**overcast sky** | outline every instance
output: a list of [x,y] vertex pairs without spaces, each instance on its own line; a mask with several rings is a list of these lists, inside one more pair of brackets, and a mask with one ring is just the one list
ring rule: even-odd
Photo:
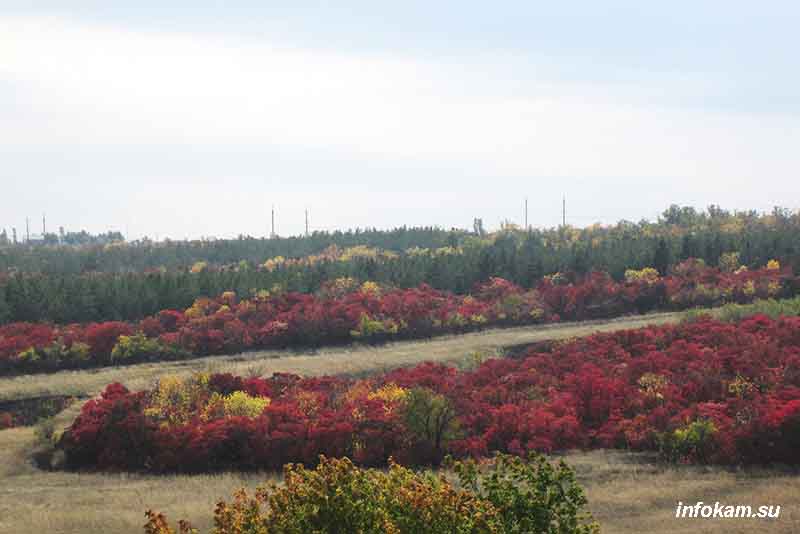
[[301,233],[305,208],[310,209],[312,229],[407,225],[468,226],[478,216],[492,229],[505,219],[521,223],[524,197],[529,197],[530,223],[549,226],[559,223],[562,194],[567,196],[567,221],[577,225],[654,217],[670,204],[767,210],[776,205],[800,208],[800,2],[737,1],[437,2],[264,2],[154,1],[0,1],[0,228],[24,230],[26,215],[38,233],[44,211],[50,228],[127,231],[130,237],[264,236],[269,230],[269,207],[275,204],[279,234]]

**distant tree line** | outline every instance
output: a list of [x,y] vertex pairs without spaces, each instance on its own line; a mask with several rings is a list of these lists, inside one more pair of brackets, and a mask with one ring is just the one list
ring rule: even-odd
[[[327,280],[345,276],[406,287],[423,284],[460,293],[468,292],[476,283],[497,275],[529,288],[543,276],[557,272],[586,273],[593,270],[606,271],[619,280],[626,270],[651,266],[666,274],[670,266],[688,258],[700,258],[710,265],[718,265],[723,254],[737,252],[739,265],[758,267],[773,259],[800,269],[800,214],[778,209],[765,215],[749,212],[728,212],[712,205],[706,212],[672,205],[656,222],[620,222],[613,226],[563,227],[523,231],[510,226],[494,234],[481,236],[473,232],[427,228],[408,228],[327,233],[318,232],[306,237],[228,240],[100,247],[3,249],[0,264],[13,271],[0,280],[0,322],[49,320],[61,323],[72,322],[137,319],[163,309],[188,307],[197,296],[214,296],[231,289],[241,295],[277,286],[286,291],[314,292]],[[267,270],[261,264],[274,256],[301,257],[319,252],[333,244],[342,247],[364,245],[400,252],[394,259],[354,256],[351,260],[286,263]],[[203,260],[213,267],[192,273],[188,266]]]
[[47,234],[48,239],[33,244],[19,243],[14,245],[12,240],[0,238],[0,271],[54,274],[79,274],[92,272],[113,273],[141,272],[154,269],[187,270],[194,264],[201,261],[214,265],[223,265],[244,262],[256,264],[274,256],[300,257],[318,253],[333,244],[341,248],[363,245],[391,250],[402,250],[415,247],[432,248],[455,245],[469,233],[464,230],[449,230],[433,227],[408,228],[402,227],[390,230],[363,229],[329,232],[316,231],[307,236],[260,238],[244,236],[234,239],[216,239],[155,242],[147,239],[125,243],[121,234],[111,232],[95,236],[85,232],[64,234],[60,242],[57,234]]
[[120,243],[125,241],[124,237],[119,231],[110,231],[99,234],[92,234],[83,230],[79,232],[65,232],[62,226],[57,233],[47,232],[40,235],[28,236],[17,236],[16,229],[12,229],[12,233],[10,237],[6,229],[0,230],[0,251],[8,252],[8,248],[12,246],[30,249],[37,247],[70,246],[97,245],[104,245],[112,243]]

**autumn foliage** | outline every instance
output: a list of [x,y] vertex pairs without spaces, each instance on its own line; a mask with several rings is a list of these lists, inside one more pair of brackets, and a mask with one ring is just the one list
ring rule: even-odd
[[329,281],[315,294],[260,291],[244,299],[229,291],[214,299],[200,297],[187,310],[166,310],[135,323],[112,322],[65,325],[14,323],[0,327],[0,373],[25,372],[183,358],[188,356],[233,353],[250,349],[346,343],[355,340],[372,342],[463,332],[488,326],[521,325],[556,321],[604,318],[659,309],[682,309],[733,302],[746,303],[758,298],[787,296],[795,292],[797,281],[790,271],[774,263],[760,270],[722,271],[691,260],[675,266],[669,275],[661,277],[653,268],[627,272],[625,280],[618,282],[602,272],[580,277],[561,273],[546,277],[529,291],[498,277],[475,287],[472,295],[463,296],[422,285],[416,288],[400,289],[344,278]]
[[489,359],[472,370],[461,371],[431,362],[361,380],[338,377],[305,378],[281,373],[268,378],[242,378],[226,374],[198,375],[188,379],[164,378],[153,391],[130,392],[118,384],[109,385],[101,397],[87,403],[60,443],[72,467],[159,471],[208,471],[228,469],[280,469],[287,463],[315,464],[319,455],[350,458],[359,465],[381,466],[391,457],[404,465],[437,464],[447,454],[463,457],[486,457],[497,451],[522,456],[532,451],[547,452],[576,448],[616,448],[657,451],[673,461],[745,464],[765,462],[797,463],[800,440],[800,317],[771,319],[761,314],[734,324],[705,319],[689,323],[599,334],[569,342],[532,346],[522,358]]
[[[540,456],[533,456],[527,461],[501,454],[491,461],[480,464],[471,461],[455,462],[450,466],[459,479],[457,485],[442,475],[413,471],[391,462],[388,470],[358,468],[348,459],[331,459],[322,457],[314,470],[298,465],[284,466],[284,485],[261,486],[251,497],[244,489],[235,493],[231,502],[219,501],[214,511],[214,534],[325,533],[399,534],[502,534],[525,533],[596,534],[600,528],[583,509],[587,500],[571,468],[562,462],[555,466]],[[176,532],[163,514],[147,511],[145,534],[199,534],[187,521],[180,521]]]

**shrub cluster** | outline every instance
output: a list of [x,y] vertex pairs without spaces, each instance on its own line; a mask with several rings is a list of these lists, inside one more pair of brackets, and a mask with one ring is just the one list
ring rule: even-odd
[[725,321],[739,321],[745,318],[758,314],[764,314],[774,319],[783,316],[800,316],[800,297],[793,297],[795,298],[778,300],[772,299],[758,300],[748,304],[738,304],[736,303],[728,304],[712,310],[701,308],[692,309],[685,312],[685,320],[691,321],[703,316],[711,314],[718,319]]
[[75,397],[59,395],[21,399],[0,402],[0,430],[20,426],[29,426],[34,424],[41,420],[48,418],[62,411],[68,406],[77,400]]
[[529,452],[601,447],[659,451],[668,459],[689,462],[739,463],[780,462],[797,464],[800,444],[800,317],[772,319],[760,314],[735,324],[711,320],[599,334],[574,341],[533,346],[522,358],[491,359],[466,372],[430,362],[361,380],[339,377],[305,378],[287,374],[245,379],[226,374],[200,375],[188,379],[164,378],[155,390],[132,393],[119,384],[109,385],[101,398],[88,402],[60,442],[70,466],[159,471],[203,471],[227,469],[279,469],[286,463],[314,464],[318,455],[352,458],[356,463],[369,466],[385,465],[389,456],[406,465],[437,464],[445,455],[485,457],[497,451],[523,456]]
[[[235,494],[232,502],[219,501],[214,512],[215,534],[327,534],[331,533],[396,534],[499,534],[526,533],[595,534],[600,529],[583,510],[587,502],[582,489],[576,482],[573,471],[564,463],[554,466],[539,456],[532,456],[528,462],[501,454],[489,465],[478,465],[473,462],[456,462],[451,466],[457,475],[459,484],[455,485],[442,475],[414,472],[392,462],[388,471],[358,468],[346,458],[339,460],[322,458],[314,471],[291,463],[284,468],[285,484],[259,488],[252,498],[243,489]],[[176,534],[162,514],[147,511],[146,534]],[[180,521],[178,532],[182,534],[197,534],[188,522]]]
[[484,327],[612,317],[658,309],[678,309],[785,296],[793,292],[794,275],[774,264],[759,270],[726,272],[704,266],[700,261],[688,261],[676,266],[670,275],[662,277],[653,269],[628,272],[622,283],[601,272],[579,277],[558,274],[544,278],[534,289],[526,290],[498,277],[476,287],[472,295],[462,296],[425,286],[409,289],[386,288],[370,282],[360,284],[349,278],[333,280],[314,295],[309,294],[261,291],[244,300],[227,291],[215,299],[201,298],[186,310],[166,310],[135,323],[111,322],[57,326],[49,324],[14,323],[0,327],[0,373],[23,372],[127,363],[237,352],[250,349],[345,343],[355,340],[375,341],[425,337],[440,333],[467,331]]

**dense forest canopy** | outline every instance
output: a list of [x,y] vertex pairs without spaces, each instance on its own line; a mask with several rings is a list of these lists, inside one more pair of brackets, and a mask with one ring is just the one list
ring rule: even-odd
[[298,258],[319,253],[332,245],[342,249],[361,245],[398,252],[415,248],[468,247],[476,237],[486,237],[496,243],[511,239],[522,249],[542,251],[557,255],[542,259],[548,266],[545,270],[569,269],[579,271],[602,269],[619,274],[626,268],[652,263],[651,255],[654,241],[661,247],[660,262],[665,263],[677,257],[701,257],[714,265],[722,251],[737,250],[746,258],[763,259],[760,255],[793,254],[797,244],[792,234],[800,224],[800,214],[779,208],[768,214],[759,214],[754,211],[727,211],[713,205],[704,211],[672,205],[654,222],[643,220],[637,223],[623,220],[614,225],[594,225],[582,228],[563,226],[521,232],[520,228],[507,224],[498,232],[487,235],[479,224],[472,230],[452,229],[448,230],[436,227],[402,227],[389,230],[365,229],[329,232],[315,232],[307,236],[260,238],[241,236],[236,239],[211,239],[156,242],[148,239],[126,242],[119,232],[94,235],[83,232],[51,234],[30,243],[13,243],[4,230],[0,237],[0,271],[53,274],[110,273],[144,272],[150,270],[188,270],[199,261],[214,266],[222,266],[246,262],[253,267],[272,257]]
[[4,245],[0,250],[0,322],[49,320],[61,322],[140,318],[163,309],[188,307],[197,296],[214,296],[231,289],[241,295],[276,286],[289,291],[313,292],[325,281],[345,276],[408,288],[425,282],[433,287],[463,293],[492,276],[502,277],[525,287],[532,287],[542,276],[558,272],[587,273],[591,271],[606,271],[619,280],[627,269],[655,268],[665,274],[669,266],[688,258],[698,258],[715,267],[735,253],[736,263],[755,268],[774,258],[797,271],[800,264],[800,214],[777,208],[771,213],[731,212],[712,206],[702,212],[689,207],[670,206],[655,223],[620,221],[616,225],[522,230],[510,224],[489,235],[476,226],[475,231],[430,228],[400,228],[388,231],[360,230],[268,239],[243,238],[231,240],[115,243],[100,245]]

